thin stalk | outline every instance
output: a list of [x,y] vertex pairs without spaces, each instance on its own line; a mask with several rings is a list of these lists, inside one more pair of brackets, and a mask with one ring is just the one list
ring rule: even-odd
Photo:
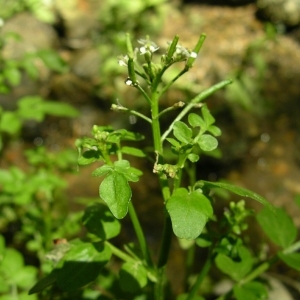
[[263,273],[270,268],[271,265],[275,263],[278,259],[277,257],[273,257],[273,258],[265,262],[264,262],[256,268],[242,280],[241,279],[240,284],[244,284],[251,281]]
[[181,101],[180,101],[176,103],[170,107],[167,108],[161,111],[158,116],[160,117],[164,114],[168,112],[176,109],[181,108],[186,105],[185,104],[185,103]]
[[151,100],[149,96],[142,87],[141,87],[138,83],[135,87],[140,91],[149,104],[151,104]]
[[146,261],[148,266],[153,267],[153,263],[151,258],[149,248],[146,241],[145,236],[142,229],[139,221],[137,216],[133,205],[131,201],[129,204],[129,214],[136,234],[141,248],[141,250]]
[[130,256],[125,253],[118,248],[114,246],[114,245],[107,241],[104,242],[104,243],[109,246],[113,254],[119,258],[126,262],[134,261],[134,259]]
[[[166,264],[168,259],[171,242],[172,232],[172,227],[170,217],[166,209],[165,210],[165,217],[163,233],[160,251],[157,266],[157,281],[154,288],[154,294],[155,300],[163,300],[164,296],[164,267]],[[159,117],[159,94],[153,82],[151,105],[152,130],[153,136],[154,149],[158,156],[158,163],[163,164],[163,150],[161,140],[161,135]],[[164,174],[159,177],[160,186],[165,203],[169,199],[170,195],[170,190],[168,180]],[[157,75],[156,79],[160,77]]]
[[165,217],[163,233],[162,242],[161,246],[160,251],[159,257],[157,265],[158,268],[161,268],[165,266],[167,262],[170,248],[171,244],[172,236],[172,226],[170,217],[169,213],[168,213],[165,208]]
[[164,300],[164,291],[163,293],[164,287],[164,268],[160,268],[157,273],[158,279],[159,279],[157,283],[155,284],[154,289],[154,299],[157,300]]
[[152,122],[152,120],[143,114],[138,112],[134,110],[129,109],[120,105],[113,104],[111,107],[111,108],[113,111],[122,112],[130,113],[130,114],[134,115],[143,119],[149,123],[151,124]]
[[184,68],[182,71],[171,80],[170,80],[166,86],[164,86],[160,93],[160,98],[171,86],[172,85],[184,74],[188,71],[188,68]]
[[194,265],[195,251],[196,247],[195,246],[195,242],[187,251],[186,264],[185,268],[185,272],[184,281],[186,290],[187,290],[188,284],[188,277],[191,273],[193,265]]
[[163,142],[172,130],[176,122],[181,120],[194,106],[205,99],[216,91],[221,89],[232,82],[232,80],[227,80],[220,82],[202,92],[195,97],[188,103],[174,120],[169,127],[162,136],[161,138],[161,142]]
[[209,271],[211,267],[212,263],[212,259],[211,254],[206,261],[193,286],[186,300],[193,300],[194,298],[197,294],[203,280]]
[[293,244],[287,248],[282,251],[283,254],[288,254],[296,252],[300,249],[300,241],[297,241],[297,242]]

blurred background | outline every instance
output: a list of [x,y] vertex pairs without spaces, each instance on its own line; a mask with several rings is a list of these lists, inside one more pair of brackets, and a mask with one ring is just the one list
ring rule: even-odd
[[[134,46],[138,46],[137,40],[148,35],[159,47],[162,54],[177,33],[180,38],[179,44],[192,49],[201,33],[205,32],[207,37],[198,59],[190,72],[182,77],[163,99],[162,106],[167,107],[178,101],[187,101],[206,88],[222,80],[234,78],[233,84],[209,98],[208,105],[223,133],[219,140],[222,154],[217,157],[205,157],[198,167],[198,177],[213,180],[224,179],[257,192],[274,204],[286,208],[299,228],[300,224],[299,211],[294,201],[300,194],[300,155],[299,151],[300,141],[300,0],[220,0],[216,1],[142,0],[63,0],[0,0],[0,210],[0,230],[6,245],[19,249],[27,264],[39,265],[51,243],[54,238],[65,237],[70,238],[80,233],[81,209],[92,199],[98,197],[99,179],[90,176],[93,166],[77,170],[74,142],[77,138],[90,135],[92,125],[112,125],[116,128],[124,127],[141,132],[147,137],[150,133],[144,121],[125,115],[118,114],[110,110],[111,103],[119,103],[131,109],[147,112],[147,104],[135,91],[124,84],[126,69],[118,65],[118,56],[126,54],[125,33],[130,32]],[[155,190],[157,183],[152,177],[151,165],[144,165],[138,160],[133,163],[144,170],[143,184],[133,187],[140,198],[138,210],[149,231],[149,239],[155,240],[156,232],[160,233],[161,224],[152,222],[157,211],[157,220],[161,220],[159,194],[152,193],[153,201],[149,201],[149,190]],[[36,186],[28,189],[29,183],[36,182]],[[50,211],[51,215],[47,224],[45,217]],[[175,70],[165,74],[172,78]],[[123,236],[132,235],[129,229]],[[40,191],[41,185],[48,187]],[[69,223],[63,222],[67,216]],[[40,228],[38,235],[35,228]]]

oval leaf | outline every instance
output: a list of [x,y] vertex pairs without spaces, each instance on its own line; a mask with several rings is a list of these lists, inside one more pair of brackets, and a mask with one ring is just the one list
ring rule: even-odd
[[286,211],[281,208],[275,208],[275,213],[266,208],[261,211],[257,214],[257,219],[261,227],[267,236],[277,245],[285,248],[291,245],[295,240],[297,236],[297,228],[294,224],[292,219],[286,212]]
[[126,216],[128,209],[128,204],[131,198],[132,194],[131,189],[126,178],[123,174],[114,171],[107,175],[100,185],[99,190],[99,194],[102,199],[106,202],[109,208],[112,213],[116,218],[120,219]]
[[181,142],[185,143],[186,144],[190,143],[192,136],[192,130],[184,123],[180,121],[177,121],[174,125],[173,132],[174,136]]
[[167,203],[167,209],[170,215],[174,232],[176,236],[180,238],[189,239],[196,239],[201,233],[209,217],[213,214],[213,210],[210,201],[202,194],[198,192],[193,192],[189,194],[187,190],[183,188],[178,188],[173,194],[170,198]]
[[204,134],[199,138],[198,143],[199,147],[204,151],[211,151],[217,148],[218,144],[218,142],[216,138],[208,134]]

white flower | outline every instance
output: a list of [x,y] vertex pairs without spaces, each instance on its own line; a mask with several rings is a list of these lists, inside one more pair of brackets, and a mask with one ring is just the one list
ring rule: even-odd
[[128,55],[124,55],[126,56],[119,56],[118,58],[118,62],[120,66],[128,66],[128,62],[129,58]]
[[139,39],[138,42],[139,43],[143,45],[144,46],[140,47],[140,54],[143,55],[147,53],[147,51],[151,52],[152,53],[158,50],[159,48],[155,43],[149,40],[145,39]]

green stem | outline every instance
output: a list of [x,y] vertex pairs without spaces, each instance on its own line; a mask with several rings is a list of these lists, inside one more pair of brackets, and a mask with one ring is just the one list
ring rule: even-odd
[[300,241],[297,241],[297,242],[293,244],[287,248],[282,251],[282,253],[286,255],[292,253],[297,252],[300,248]]
[[126,262],[134,261],[134,259],[130,256],[125,253],[118,248],[113,245],[110,242],[106,241],[104,243],[109,246],[113,254],[119,258]]
[[201,284],[203,280],[209,271],[211,267],[212,263],[212,259],[211,254],[206,261],[193,286],[186,300],[193,300],[194,298],[197,294]]
[[186,291],[188,287],[188,279],[191,273],[193,265],[194,265],[195,251],[196,247],[195,246],[195,242],[187,251],[186,264],[185,270],[185,274],[184,281]]
[[141,87],[138,83],[135,87],[138,89],[147,101],[150,105],[151,104],[151,100],[149,96],[142,87]]
[[129,204],[129,214],[134,227],[135,232],[137,236],[144,258],[148,266],[153,267],[153,263],[150,255],[149,248],[146,241],[145,236],[142,229],[139,221],[137,216],[133,205],[131,201]]
[[161,268],[165,266],[167,262],[170,248],[171,244],[172,234],[172,225],[169,213],[168,213],[165,208],[165,216],[163,233],[162,242],[161,246],[160,251],[159,257],[157,265],[158,268]]
[[278,259],[277,257],[274,257],[269,260],[264,262],[256,268],[242,280],[241,279],[240,284],[244,284],[253,280],[260,275],[270,268],[271,265],[275,263]]
[[146,116],[141,113],[138,112],[134,110],[129,109],[120,105],[113,104],[111,107],[111,108],[113,111],[117,111],[120,112],[118,111],[129,113],[136,116],[141,118],[145,120],[146,121],[151,124],[152,122],[152,120]]
[[188,103],[174,120],[169,127],[162,136],[161,138],[161,142],[163,142],[172,130],[176,122],[181,120],[194,106],[205,99],[216,91],[221,89],[232,82],[232,80],[227,80],[220,82],[202,92],[195,97]]
[[160,97],[170,88],[172,84],[173,84],[184,74],[189,70],[186,68],[184,68],[180,73],[171,80],[170,81],[161,91],[160,93]]

